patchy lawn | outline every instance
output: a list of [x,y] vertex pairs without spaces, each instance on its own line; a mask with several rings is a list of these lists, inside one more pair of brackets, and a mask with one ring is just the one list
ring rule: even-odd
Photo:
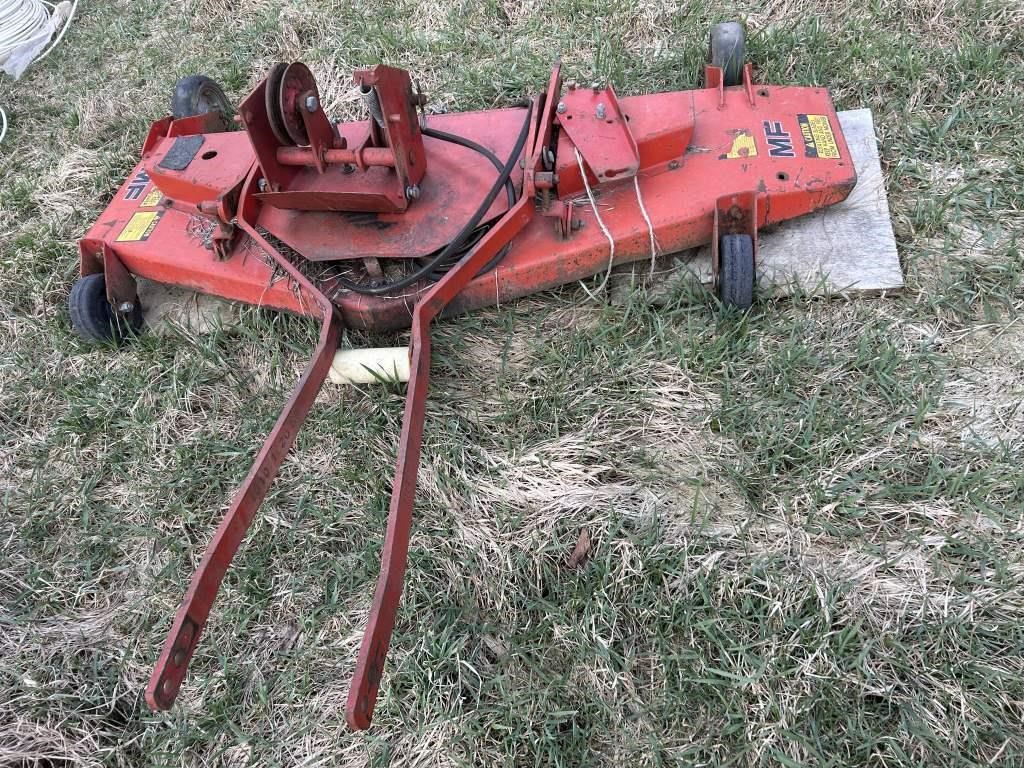
[[[216,77],[237,102],[275,60],[306,60],[319,78],[328,112],[354,116],[359,102],[346,83],[354,65],[383,61],[412,68],[433,102],[464,109],[506,104],[543,87],[552,58],[561,52],[568,78],[609,77],[624,94],[697,86],[709,24],[727,17],[705,3],[610,0],[347,3],[264,0],[88,1],[59,49],[17,83],[0,83],[11,126],[0,151],[0,764],[9,765],[438,765],[1016,765],[1024,761],[1024,320],[1024,137],[1024,11],[1018,4],[977,0],[743,2],[734,11],[748,22],[750,54],[765,81],[829,86],[840,108],[871,107],[876,118],[892,213],[910,289],[899,299],[761,301],[749,315],[723,314],[705,297],[681,295],[666,308],[651,309],[640,293],[625,307],[606,306],[574,286],[439,325],[413,544],[404,597],[373,729],[353,735],[344,725],[343,706],[377,570],[403,399],[401,388],[325,389],[229,575],[175,710],[153,716],[140,695],[179,600],[212,530],[316,341],[316,323],[244,308],[238,325],[203,334],[148,335],[120,349],[90,347],[71,334],[65,303],[78,266],[74,246],[136,160],[149,121],[165,110],[176,78],[197,71]],[[582,568],[566,564],[582,530],[594,546]],[[402,343],[402,338],[349,334],[353,345]]]

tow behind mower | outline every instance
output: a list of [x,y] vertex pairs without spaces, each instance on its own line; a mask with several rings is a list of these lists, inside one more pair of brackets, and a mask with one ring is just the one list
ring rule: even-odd
[[90,339],[122,335],[142,322],[135,276],[321,319],[319,344],[208,547],[175,618],[145,694],[156,711],[173,705],[225,574],[330,368],[343,328],[388,329],[411,327],[409,380],[381,568],[348,702],[347,719],[353,729],[369,727],[399,603],[408,549],[430,366],[430,323],[440,315],[463,312],[606,272],[612,266],[711,243],[717,293],[723,304],[748,307],[753,297],[758,229],[843,201],[857,178],[829,93],[823,88],[758,85],[744,59],[742,30],[737,23],[714,27],[704,89],[621,97],[608,84],[564,85],[557,65],[544,91],[519,107],[426,116],[425,100],[406,71],[382,65],[360,70],[354,76],[369,115],[362,122],[338,123],[325,113],[314,77],[304,64],[277,64],[241,104],[236,118],[216,84],[201,76],[180,81],[171,115],[154,122],[145,141],[141,160],[79,245],[82,277],[71,291],[70,308],[75,330]]

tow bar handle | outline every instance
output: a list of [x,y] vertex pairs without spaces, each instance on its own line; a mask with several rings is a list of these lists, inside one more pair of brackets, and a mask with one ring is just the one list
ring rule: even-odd
[[146,703],[154,710],[165,710],[171,707],[177,697],[191,658],[227,569],[243,540],[278,471],[328,374],[341,337],[341,321],[334,311],[327,313],[314,357],[296,386],[216,532],[189,586],[145,691]]
[[[293,390],[213,537],[181,603],[145,690],[146,703],[154,711],[169,709],[174,703],[226,572],[310,410],[320,389],[328,375],[342,336],[342,320],[331,303],[299,270],[272,247],[248,219],[256,214],[242,205],[237,224],[265,252],[271,255],[282,271],[288,275],[299,292],[313,299],[322,319],[320,336],[311,361]],[[255,177],[251,173],[242,196],[246,197]]]

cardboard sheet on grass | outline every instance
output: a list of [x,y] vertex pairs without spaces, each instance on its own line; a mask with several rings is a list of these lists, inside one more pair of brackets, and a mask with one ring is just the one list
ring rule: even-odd
[[[785,294],[798,289],[806,294],[823,295],[896,292],[904,285],[889,213],[871,113],[867,108],[840,112],[839,117],[858,175],[858,184],[845,202],[783,225],[759,237],[758,288],[759,293]],[[149,328],[159,333],[177,325],[198,333],[233,324],[238,318],[238,308],[228,302],[175,287],[140,280],[140,296]],[[637,284],[645,286],[648,300],[655,304],[676,292],[681,281],[699,280],[707,286],[711,278],[710,247],[657,258],[652,275],[650,261],[617,267],[609,283],[612,302],[623,302]]]
[[[858,183],[846,201],[808,216],[786,222],[759,237],[757,292],[761,294],[784,295],[798,290],[809,295],[880,294],[900,291],[904,283],[892,227],[871,112],[868,108],[837,113],[858,174]],[[636,285],[644,286],[648,302],[657,304],[677,291],[681,282],[699,281],[705,285],[711,285],[711,246],[655,259],[653,274],[649,261],[619,266],[610,280],[613,303],[624,302]]]

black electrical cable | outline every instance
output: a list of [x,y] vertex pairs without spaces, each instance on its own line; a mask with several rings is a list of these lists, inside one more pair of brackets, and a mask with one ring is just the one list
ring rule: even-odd
[[[475,151],[487,158],[500,173],[503,166],[501,161],[492,151],[480,144],[470,139],[429,127],[425,127],[420,130],[423,135],[458,145]],[[510,207],[516,202],[516,189],[509,178],[505,184]]]
[[390,283],[373,285],[363,285],[339,276],[336,280],[343,288],[366,295],[381,295],[408,287],[432,273],[440,265],[461,247],[478,226],[499,193],[509,180],[514,166],[523,150],[528,136],[532,113],[531,104],[515,145],[507,162],[502,167],[498,178],[476,211],[456,235],[439,253],[418,269]]
[[[502,171],[502,164],[500,160],[492,151],[480,144],[467,138],[429,127],[422,127],[421,132],[426,136],[458,145],[477,152],[487,158],[498,171]],[[511,247],[511,243],[507,243],[489,262],[482,267],[477,276],[485,274],[495,267],[505,256]],[[514,185],[509,177],[505,185],[509,209],[515,204],[517,197]],[[436,281],[445,275],[443,271],[439,272],[435,271],[427,277]],[[480,232],[468,246],[465,250],[471,249],[484,233]],[[453,263],[457,263],[464,254],[460,253]],[[440,265],[445,270],[451,266]]]

